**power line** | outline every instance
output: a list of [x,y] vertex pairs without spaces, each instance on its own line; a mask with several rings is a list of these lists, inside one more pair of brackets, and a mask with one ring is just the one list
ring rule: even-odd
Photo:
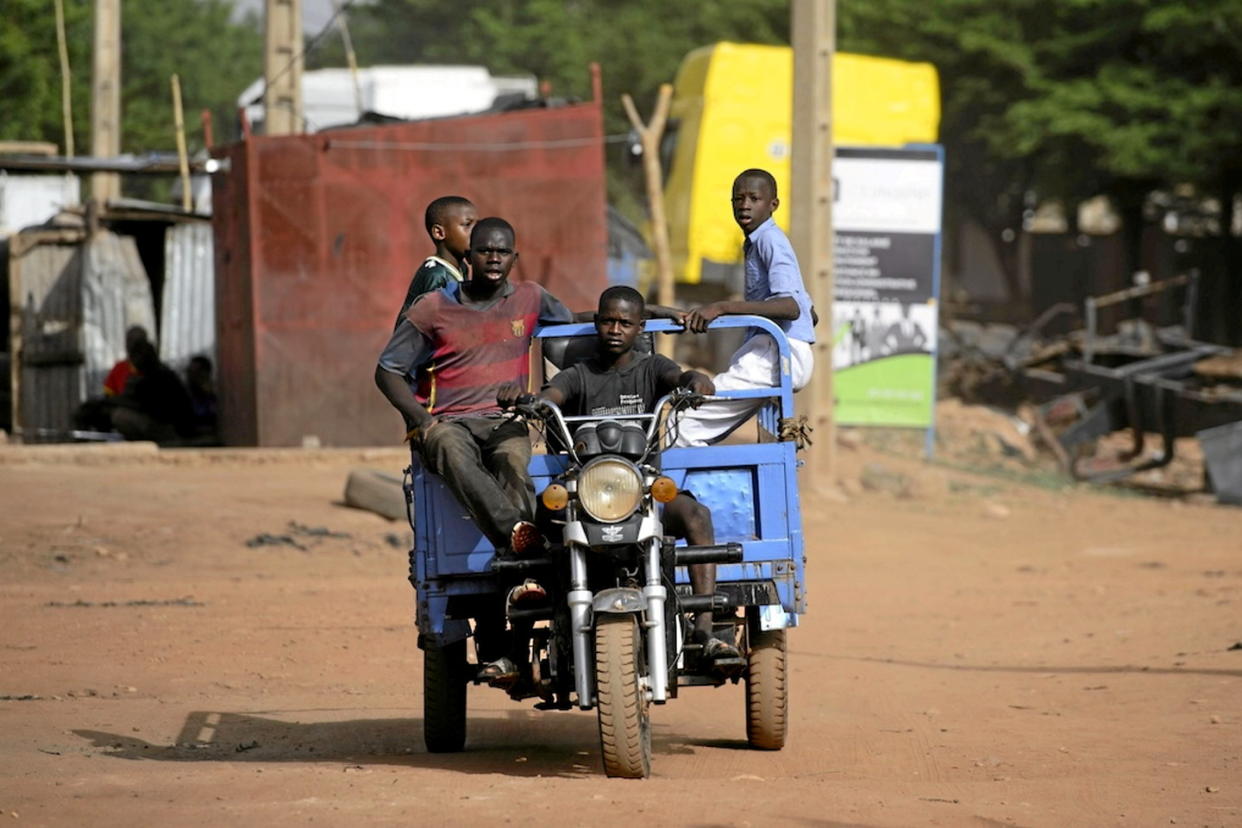
[[427,143],[393,142],[358,140],[329,140],[326,145],[330,148],[367,149],[390,151],[451,151],[455,152],[468,151],[513,151],[535,149],[550,149],[588,146],[603,143],[618,143],[629,139],[628,134],[619,133],[597,137],[593,137],[500,143]]
[[351,8],[358,0],[346,0],[337,7],[332,15],[315,36],[308,41],[304,43],[302,50],[292,57],[289,61],[281,70],[271,77],[264,77],[263,87],[250,103],[253,104],[258,103],[264,99],[267,89],[272,83],[281,78],[300,60],[316,48],[328,33],[339,17]]

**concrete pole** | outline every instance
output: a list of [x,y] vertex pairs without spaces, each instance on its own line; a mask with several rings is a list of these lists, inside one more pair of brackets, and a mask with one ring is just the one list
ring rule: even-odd
[[[91,154],[98,158],[112,158],[120,155],[121,115],[120,101],[121,83],[121,0],[94,0],[94,28],[91,119]],[[115,173],[93,173],[91,180],[92,196],[102,206],[106,200],[120,197],[120,176]]]
[[833,266],[834,234],[832,220],[833,187],[832,168],[833,155],[831,73],[835,42],[835,0],[791,0],[791,31],[794,60],[794,74],[791,187],[791,238],[807,288],[820,319],[814,347],[815,366],[811,384],[799,397],[813,431],[807,458],[808,478],[822,478],[830,484],[835,467],[835,405],[832,358],[834,281]]
[[302,37],[302,0],[265,0],[264,105],[264,133],[268,135],[282,135],[302,132],[304,125],[302,99],[303,48]]

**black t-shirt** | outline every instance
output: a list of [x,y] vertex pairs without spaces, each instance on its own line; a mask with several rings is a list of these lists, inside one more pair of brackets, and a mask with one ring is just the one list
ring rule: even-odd
[[[556,388],[564,394],[566,400],[561,410],[568,416],[602,416],[649,413],[659,398],[675,388],[682,369],[677,363],[663,356],[634,353],[634,358],[629,364],[619,369],[603,366],[595,356],[579,362],[558,373],[546,386]],[[671,377],[673,382],[664,382],[665,377]]]

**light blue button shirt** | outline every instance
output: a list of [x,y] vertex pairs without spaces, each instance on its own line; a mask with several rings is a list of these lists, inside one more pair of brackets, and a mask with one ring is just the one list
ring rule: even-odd
[[[781,296],[793,297],[800,310],[799,318],[792,320],[780,320],[776,322],[789,338],[811,343],[816,341],[811,316],[811,301],[804,285],[797,260],[789,240],[772,219],[768,219],[752,232],[744,244],[745,277],[744,296],[746,301],[755,302]],[[753,336],[757,329],[751,329],[749,336]]]

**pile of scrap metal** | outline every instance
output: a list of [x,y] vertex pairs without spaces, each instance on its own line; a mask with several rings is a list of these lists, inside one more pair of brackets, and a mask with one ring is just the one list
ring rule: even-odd
[[[1025,330],[989,330],[979,326],[949,331],[958,346],[946,370],[947,390],[967,400],[1015,408],[1023,401],[1035,403],[1034,428],[1068,473],[1078,480],[1109,482],[1124,480],[1144,471],[1165,467],[1174,459],[1178,438],[1197,437],[1204,454],[1207,484],[1221,502],[1242,504],[1242,351],[1193,339],[1198,280],[1196,273],[1087,298],[1081,310],[1070,304],[1054,305]],[[1133,442],[1121,458],[1102,462],[1090,450],[1101,438],[1124,429],[1131,433]],[[1172,299],[1181,296],[1178,323],[1161,326],[1144,319],[1152,298]],[[1108,308],[1127,309],[1135,315],[1116,323],[1114,333],[1101,334],[1101,311]],[[1068,316],[1082,325],[1066,335],[1051,337],[1044,333],[1055,323],[1063,324]],[[1160,451],[1151,454],[1146,447],[1147,435],[1159,435]]]

